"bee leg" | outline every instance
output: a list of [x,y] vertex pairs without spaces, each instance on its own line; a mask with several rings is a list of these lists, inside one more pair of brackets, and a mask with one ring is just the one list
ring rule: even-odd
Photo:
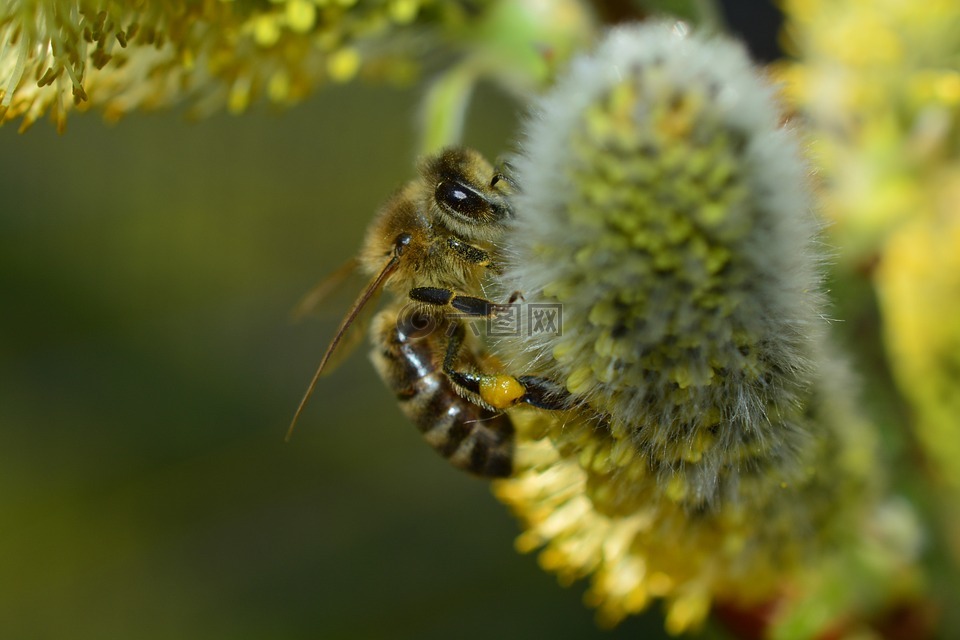
[[446,243],[448,249],[458,259],[470,265],[475,266],[485,267],[488,272],[499,275],[503,274],[503,266],[494,260],[489,252],[485,250],[470,244],[454,236],[449,236]]
[[456,323],[450,333],[443,365],[444,372],[452,383],[479,399],[478,403],[493,409],[504,409],[518,403],[526,392],[525,387],[515,377],[504,374],[487,374],[476,371],[462,371],[455,368],[456,363],[465,337],[465,327],[463,323]]
[[543,409],[562,411],[573,407],[573,399],[563,386],[555,383],[545,378],[534,376],[522,376],[517,379],[524,387],[526,392],[518,401]]
[[502,306],[482,298],[459,295],[448,289],[429,287],[417,287],[410,290],[409,297],[415,301],[436,306],[448,306],[468,317],[489,317],[494,315],[497,307]]
[[519,403],[523,403],[549,410],[565,410],[571,408],[573,404],[571,396],[563,387],[544,378],[533,376],[523,376],[519,378],[506,374],[486,374],[474,371],[459,371],[455,367],[465,336],[465,326],[461,323],[456,323],[450,335],[444,360],[443,370],[451,382],[468,392],[480,398],[482,402],[496,409],[504,409]]
[[447,240],[447,248],[459,259],[468,264],[476,266],[486,267],[489,272],[496,274],[503,274],[503,269],[499,263],[494,262],[489,252],[485,250],[470,244],[454,236],[450,236]]
[[473,265],[482,266],[488,266],[491,262],[490,254],[486,251],[468,243],[454,236],[447,237],[447,246],[450,251],[463,261]]
[[459,295],[448,289],[429,287],[417,287],[410,290],[409,297],[415,301],[434,306],[448,306],[458,312],[462,317],[481,318],[496,317],[498,310],[513,304],[518,299],[523,299],[522,293],[518,291],[513,292],[506,305],[492,302],[483,298]]
[[509,161],[503,159],[496,161],[495,172],[491,180],[490,186],[495,187],[499,182],[504,181],[513,191],[519,191],[519,185],[513,177],[515,170],[513,166]]
[[460,371],[455,368],[465,337],[465,325],[458,322],[453,324],[451,330],[443,364],[443,371],[452,382],[462,389],[477,396],[481,396],[481,384],[483,375],[475,371]]

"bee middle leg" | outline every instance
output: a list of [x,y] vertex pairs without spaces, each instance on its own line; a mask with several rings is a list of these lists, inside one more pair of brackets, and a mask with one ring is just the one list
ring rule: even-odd
[[450,289],[431,287],[417,287],[410,290],[409,297],[415,301],[434,306],[448,306],[466,316],[481,318],[493,316],[498,305],[486,299],[469,296],[459,295]]
[[461,371],[456,368],[456,363],[465,338],[465,325],[459,322],[454,324],[449,339],[443,365],[444,372],[454,384],[477,396],[485,403],[496,409],[504,409],[519,403],[524,403],[537,407],[550,410],[565,410],[571,408],[572,400],[568,392],[562,387],[544,378],[533,376],[516,377],[506,374],[488,374],[475,371]]
[[517,299],[524,299],[521,291],[514,291],[505,305],[492,302],[483,298],[460,295],[449,289],[432,287],[415,287],[409,292],[409,296],[412,300],[433,306],[448,306],[466,317],[477,318],[487,318],[496,316],[497,310],[515,303]]

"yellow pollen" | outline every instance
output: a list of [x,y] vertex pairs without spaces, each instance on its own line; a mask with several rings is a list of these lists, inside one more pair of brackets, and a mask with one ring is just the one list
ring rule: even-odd
[[484,376],[480,383],[480,395],[483,400],[494,408],[501,409],[514,405],[525,393],[525,388],[517,379],[508,375],[501,374],[497,375]]

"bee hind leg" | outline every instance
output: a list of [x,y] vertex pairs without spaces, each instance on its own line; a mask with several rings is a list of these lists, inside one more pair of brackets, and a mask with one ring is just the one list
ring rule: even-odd
[[560,411],[572,408],[573,404],[573,399],[563,386],[557,384],[545,378],[534,376],[522,376],[517,379],[525,387],[525,393],[518,401],[539,408]]
[[465,329],[463,323],[456,323],[450,335],[443,365],[444,372],[453,384],[477,397],[485,404],[495,409],[503,409],[521,403],[549,410],[566,410],[572,407],[572,398],[563,387],[544,378],[533,376],[523,376],[518,378],[507,374],[488,374],[475,371],[461,371],[455,367],[465,336]]

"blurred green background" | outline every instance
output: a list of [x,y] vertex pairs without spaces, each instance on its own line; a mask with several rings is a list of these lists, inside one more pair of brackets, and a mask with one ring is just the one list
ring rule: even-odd
[[[259,113],[186,123],[181,114],[136,115],[111,128],[95,114],[73,115],[62,138],[46,120],[21,137],[13,126],[0,129],[0,439],[0,636],[7,638],[395,638],[584,637],[600,634],[581,600],[583,584],[565,589],[512,547],[518,526],[482,483],[450,468],[405,421],[362,352],[322,380],[291,444],[283,443],[284,430],[353,292],[334,299],[315,318],[294,325],[288,317],[301,295],[355,252],[376,206],[412,174],[417,92],[355,86],[325,90],[306,104],[281,114]],[[473,102],[466,142],[494,158],[516,129],[518,106],[490,89]],[[647,616],[629,620],[604,638],[661,637],[662,621],[655,605]]]

